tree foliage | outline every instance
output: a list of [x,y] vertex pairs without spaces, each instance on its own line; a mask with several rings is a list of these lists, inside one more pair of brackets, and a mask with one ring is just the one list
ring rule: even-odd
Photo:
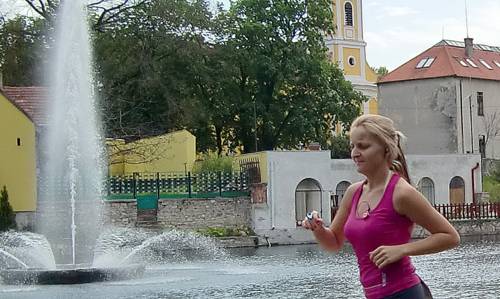
[[[117,23],[122,15],[127,12],[143,5],[145,3],[153,1],[151,0],[95,0],[89,2],[87,5],[87,9],[91,15],[93,15],[91,27],[95,30],[99,31],[103,31],[106,27]],[[57,11],[62,1],[60,0],[23,0],[28,5],[41,17],[53,26],[55,20],[57,16]]]
[[348,136],[344,135],[337,135],[332,138],[329,148],[331,152],[331,158],[334,159],[347,159],[351,157],[350,141]]
[[103,100],[107,132],[109,136],[136,139],[140,137],[155,135],[188,126],[193,116],[187,112],[193,101],[192,92],[189,86],[191,78],[189,73],[190,63],[197,64],[192,58],[197,46],[197,39],[201,33],[196,33],[195,28],[205,25],[197,23],[202,17],[201,8],[192,8],[190,2],[185,0],[175,0],[166,2],[151,2],[124,13],[115,25],[111,26],[104,32],[98,32],[95,36],[96,67],[101,85],[101,95]]
[[286,0],[269,1],[263,0],[241,0],[235,2],[224,16],[226,43],[232,50],[234,63],[237,68],[237,76],[233,78],[238,88],[234,97],[236,104],[234,130],[238,138],[237,142],[242,145],[245,152],[251,152],[256,148],[260,150],[272,150],[278,148],[297,148],[299,144],[314,141],[325,143],[331,136],[331,132],[335,123],[349,123],[359,112],[359,107],[364,98],[358,93],[353,91],[351,84],[343,78],[342,71],[328,61],[324,41],[325,34],[331,33],[333,24],[329,1],[325,0],[314,1]]
[[2,70],[4,84],[14,86],[28,86],[41,84],[41,71],[45,62],[44,55],[47,48],[46,27],[44,20],[19,16],[12,19],[4,20],[0,28],[0,70]]
[[[97,0],[89,4],[90,18],[94,28],[93,37],[96,75],[107,136],[131,140],[185,128],[196,136],[198,150],[203,152],[241,149],[246,151],[299,148],[303,144],[318,142],[325,148],[332,143],[332,129],[339,123],[346,127],[359,113],[364,97],[353,89],[351,83],[345,80],[341,69],[328,61],[324,38],[333,31],[331,0],[306,1],[302,0],[235,0],[227,10],[210,11],[207,0],[175,0],[163,1],[141,0],[102,1]],[[34,1],[26,0],[48,23],[52,22],[59,2],[46,0]],[[34,65],[9,67],[7,72],[17,69],[28,76]],[[10,81],[22,86],[27,82],[17,78]],[[6,47],[15,52],[22,47],[11,44]],[[22,56],[21,61],[30,61]]]
[[384,66],[382,66],[378,68],[373,68],[373,69],[378,76],[381,77],[382,77],[389,73],[389,70]]
[[15,228],[16,226],[15,215],[11,206],[9,202],[9,198],[6,186],[3,186],[2,190],[0,192],[0,231],[4,231]]

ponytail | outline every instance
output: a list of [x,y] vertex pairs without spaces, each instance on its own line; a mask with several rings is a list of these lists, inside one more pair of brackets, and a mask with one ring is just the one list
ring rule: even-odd
[[404,136],[401,132],[397,131],[396,130],[397,147],[397,151],[395,159],[392,162],[390,167],[391,169],[392,170],[396,172],[402,177],[411,185],[411,181],[409,175],[407,163],[401,146],[401,139],[405,137]]

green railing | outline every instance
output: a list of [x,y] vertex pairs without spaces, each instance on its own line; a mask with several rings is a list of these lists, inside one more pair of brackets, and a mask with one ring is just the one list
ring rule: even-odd
[[128,175],[108,177],[106,181],[108,200],[121,199],[135,199],[139,197],[150,196],[156,195],[156,198],[208,198],[220,196],[227,197],[235,197],[249,194],[249,175],[245,172],[232,172],[172,173],[158,172],[156,173],[135,173]]

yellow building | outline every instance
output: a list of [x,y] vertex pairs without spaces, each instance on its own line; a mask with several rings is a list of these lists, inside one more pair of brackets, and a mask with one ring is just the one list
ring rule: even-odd
[[332,62],[337,64],[344,72],[345,78],[353,84],[354,89],[361,92],[369,99],[361,109],[365,113],[378,114],[377,95],[377,74],[371,69],[366,60],[366,43],[363,38],[362,0],[332,0],[332,10],[334,15],[335,31],[334,35],[327,37],[326,42]]
[[35,124],[25,111],[24,111],[0,89],[0,188],[6,185],[9,196],[9,200],[14,212],[32,212],[36,211],[36,150]]
[[122,139],[108,139],[106,143],[108,151],[108,155],[109,175],[113,176],[131,174],[135,172],[186,172],[191,171],[196,158],[196,137],[186,130],[178,131],[158,136],[141,139],[127,143]]

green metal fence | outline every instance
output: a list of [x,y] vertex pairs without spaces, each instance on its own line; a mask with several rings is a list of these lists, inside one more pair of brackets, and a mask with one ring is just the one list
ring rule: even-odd
[[203,198],[220,196],[231,197],[246,195],[249,193],[249,176],[247,172],[231,172],[173,173],[157,172],[155,173],[134,173],[130,175],[116,176],[108,177],[106,184],[108,197],[109,200],[118,199],[135,199],[139,196],[144,197],[156,196],[156,198],[190,198],[194,197]]

